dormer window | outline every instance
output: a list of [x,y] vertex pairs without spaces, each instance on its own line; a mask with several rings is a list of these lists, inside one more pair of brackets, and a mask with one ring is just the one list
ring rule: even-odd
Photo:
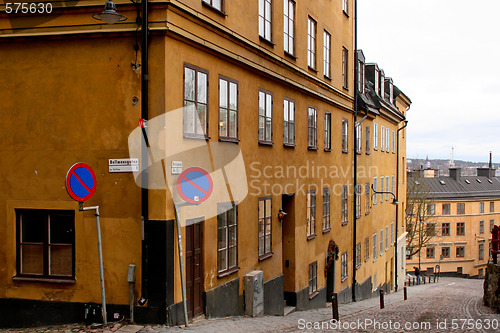
[[375,70],[375,80],[374,78],[375,84],[375,92],[378,96],[380,94],[379,90],[380,84],[380,74],[378,70],[376,68]]
[[391,79],[389,82],[389,101],[392,105],[393,101],[393,84]]
[[358,90],[360,93],[364,93],[364,85],[365,71],[365,67],[364,63],[360,60],[358,62]]
[[380,79],[380,83],[379,96],[383,99],[385,95],[385,78],[384,73],[385,72],[381,71]]

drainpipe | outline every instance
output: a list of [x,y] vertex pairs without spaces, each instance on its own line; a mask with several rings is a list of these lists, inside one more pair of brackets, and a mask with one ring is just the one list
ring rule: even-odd
[[357,253],[356,244],[356,238],[357,240],[356,232],[357,230],[356,203],[357,167],[357,117],[358,107],[357,98],[359,93],[358,90],[358,68],[357,45],[357,0],[354,0],[354,18],[353,16],[354,24],[354,141],[353,150],[354,154],[353,159],[353,172],[354,170],[353,183],[354,192],[353,199],[353,267],[352,294],[352,301],[355,302],[356,300],[356,251]]
[[[397,292],[398,288],[398,240],[398,225],[399,215],[398,213],[399,205],[395,206],[396,211],[395,226],[395,230],[396,230],[394,242],[395,256],[395,292]],[[399,199],[399,148],[400,150],[399,132],[407,126],[408,122],[407,120],[404,120],[404,126],[397,130],[397,148],[396,152],[397,156],[396,169],[396,201],[401,202]],[[409,107],[407,110],[408,111]]]

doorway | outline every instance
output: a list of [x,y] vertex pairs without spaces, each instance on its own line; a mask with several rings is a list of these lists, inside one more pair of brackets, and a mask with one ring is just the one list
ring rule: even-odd
[[284,218],[281,224],[282,230],[282,266],[283,278],[284,294],[286,305],[291,306],[296,305],[296,298],[294,285],[295,285],[295,194],[284,194],[282,197],[282,203],[281,207],[287,215]]
[[196,220],[188,220],[185,227],[186,237],[186,248],[185,252],[186,258],[186,291],[187,299],[188,317],[191,318],[195,317],[203,313],[203,271],[202,248],[202,230],[203,220],[198,219]]

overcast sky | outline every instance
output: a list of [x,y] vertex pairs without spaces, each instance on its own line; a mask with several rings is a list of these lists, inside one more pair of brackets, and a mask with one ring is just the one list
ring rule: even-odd
[[413,102],[407,116],[408,122],[407,158],[440,158],[449,159],[452,145],[455,159],[474,161],[487,161],[491,149],[494,163],[500,163],[500,66],[498,59],[500,48],[500,0],[358,0],[358,48],[363,50],[367,62],[375,62]]

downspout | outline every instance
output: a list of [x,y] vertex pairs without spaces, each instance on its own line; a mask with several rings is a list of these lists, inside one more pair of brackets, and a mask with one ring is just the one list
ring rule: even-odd
[[[398,212],[399,208],[399,205],[396,205],[395,210],[396,208],[395,228],[396,232],[394,241],[395,257],[395,293],[398,289],[398,268],[397,270],[398,264],[398,224],[399,216]],[[407,126],[408,122],[407,120],[404,120],[405,125],[397,130],[397,149],[396,153],[397,158],[396,165],[396,201],[401,202],[399,199],[399,153],[400,149],[399,132]]]
[[357,206],[356,208],[357,200],[356,188],[357,182],[357,132],[358,92],[358,68],[357,45],[357,0],[354,0],[354,18],[353,16],[354,24],[354,141],[353,150],[354,154],[353,161],[353,169],[354,173],[353,178],[353,186],[354,190],[353,201],[353,266],[352,293],[352,301],[356,303],[356,251],[357,253],[356,245],[356,241],[357,237],[356,233],[357,225]]

